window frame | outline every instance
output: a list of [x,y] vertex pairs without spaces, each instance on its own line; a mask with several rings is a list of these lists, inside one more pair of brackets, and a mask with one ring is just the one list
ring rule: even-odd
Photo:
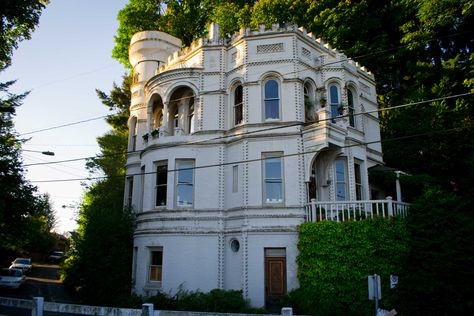
[[[148,249],[147,274],[147,283],[152,284],[160,287],[163,279],[163,257],[164,259],[163,252],[163,247],[149,247]],[[153,252],[161,253],[161,265],[159,265],[153,264]],[[158,272],[159,278],[155,279],[152,279],[152,268],[156,266],[159,270]]]
[[[240,82],[234,86],[234,88],[232,94],[232,120],[233,126],[238,126],[242,124],[243,124],[243,86]],[[240,103],[237,103],[237,92],[239,88],[241,90],[240,95]],[[237,119],[239,116],[240,120],[238,122]],[[239,115],[236,114],[239,113]]]
[[[264,205],[279,205],[284,204],[285,200],[284,177],[284,161],[283,152],[272,152],[268,153],[262,153],[262,200]],[[272,159],[279,159],[280,165],[280,178],[267,178],[266,171],[266,163]],[[280,183],[280,190],[281,200],[276,201],[272,201],[268,198],[267,193],[267,183]],[[275,180],[280,181],[278,182],[274,182]]]
[[[154,166],[156,171],[155,178],[155,182],[154,195],[155,199],[154,200],[154,204],[155,208],[166,208],[168,201],[167,197],[168,191],[168,184],[169,180],[168,173],[168,160],[163,160],[155,163]],[[159,168],[165,166],[166,168],[166,183],[164,184],[158,184],[159,177],[160,171],[159,173]],[[165,201],[164,205],[158,205],[158,189],[161,187],[165,187],[165,191],[164,195]]]
[[355,193],[355,199],[358,200],[364,200],[364,188],[362,174],[363,176],[362,166],[362,162],[356,161],[354,163],[354,173]]
[[[336,83],[333,82],[328,85],[329,97],[329,105],[331,113],[331,117],[333,120],[339,116],[339,108],[341,104],[341,101],[340,86]],[[333,97],[332,88],[336,88],[336,95],[335,95],[337,98],[336,102],[333,102]]]
[[[339,157],[335,159],[334,164],[334,179],[335,179],[334,183],[335,201],[347,201],[348,199],[348,176],[347,159],[344,157]],[[344,181],[339,181],[338,178],[338,162],[342,163],[343,171]],[[339,198],[338,191],[339,184],[343,184],[344,190],[344,196],[341,198]]]
[[[262,90],[263,96],[262,94],[263,106],[263,120],[266,121],[277,121],[282,119],[281,110],[281,85],[280,80],[274,77],[267,77],[262,83]],[[278,113],[277,117],[275,118],[267,117],[267,102],[271,102],[273,101],[277,101],[278,105],[277,109]],[[267,85],[270,81],[274,81],[276,83],[278,96],[275,98],[268,98],[266,97]]]
[[[195,159],[176,159],[175,164],[175,196],[174,200],[175,206],[176,208],[185,209],[190,209],[194,208],[195,202],[195,191],[194,193],[195,185]],[[179,181],[179,177],[180,171],[187,171],[189,170],[189,168],[192,174],[192,184],[191,182],[192,190],[191,205],[180,205],[179,200],[178,202],[179,192],[179,188],[180,184]],[[180,170],[179,164],[181,164],[182,163],[191,163],[192,165],[193,166],[186,168],[182,168],[185,170]]]

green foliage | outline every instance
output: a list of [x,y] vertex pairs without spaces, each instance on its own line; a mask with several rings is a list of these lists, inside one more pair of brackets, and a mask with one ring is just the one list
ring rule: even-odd
[[355,222],[346,222],[340,223],[328,221],[315,223],[306,223],[300,226],[298,248],[300,253],[297,259],[300,288],[289,295],[290,301],[299,313],[307,313],[315,315],[368,315],[373,308],[373,303],[367,299],[367,276],[376,273],[381,275],[383,300],[381,306],[392,309],[395,301],[395,290],[389,289],[389,274],[400,274],[400,269],[408,250],[406,225],[401,218],[394,217],[389,219],[380,218]]
[[472,199],[468,200],[436,187],[428,187],[424,193],[411,207],[407,221],[407,225],[410,235],[409,241],[410,249],[403,271],[400,276],[401,312],[405,315],[469,315],[474,309],[474,289],[471,284],[474,277],[474,268],[472,264],[474,260],[474,219]]
[[18,138],[14,128],[13,119],[16,107],[20,106],[27,93],[15,96],[7,91],[14,82],[0,83],[0,241],[0,258],[7,261],[9,256],[34,251],[47,252],[52,242],[50,231],[54,226],[55,218],[47,195],[38,195],[36,187],[32,185],[25,179],[21,151],[22,140]]
[[66,284],[75,289],[87,303],[93,304],[121,306],[126,305],[130,302],[131,269],[133,242],[134,219],[131,210],[123,208],[126,150],[128,135],[127,120],[129,114],[128,110],[130,102],[130,76],[124,76],[121,86],[115,85],[109,95],[97,89],[97,94],[101,100],[113,113],[107,117],[107,121],[114,129],[97,139],[102,153],[87,161],[86,166],[91,173],[100,173],[106,175],[106,179],[99,181],[88,187],[80,208],[77,233],[73,235],[72,244],[72,255],[65,262],[62,268],[62,278]]
[[123,9],[119,11],[117,18],[120,24],[117,30],[117,35],[114,37],[116,45],[113,49],[112,56],[120,61],[124,65],[129,68],[130,66],[128,59],[128,48],[130,44],[131,37],[138,32],[148,30],[159,30],[157,23],[161,13],[163,1],[157,0],[131,0]]
[[17,48],[19,42],[31,38],[31,34],[39,22],[39,19],[42,11],[49,1],[47,0],[2,0],[0,12],[0,69],[3,69],[9,65],[10,65],[13,50]]
[[250,26],[255,29],[257,29],[259,24],[263,24],[269,28],[275,23],[282,23],[291,22],[294,15],[291,8],[293,1],[289,0],[260,0],[255,3],[252,9],[252,13],[251,17]]
[[214,289],[207,293],[205,293],[198,291],[188,291],[182,288],[173,296],[170,296],[163,293],[159,293],[148,300],[153,303],[154,303],[155,309],[166,310],[191,311],[208,312],[235,313],[259,313],[262,311],[251,308],[248,302],[242,297],[242,291]]

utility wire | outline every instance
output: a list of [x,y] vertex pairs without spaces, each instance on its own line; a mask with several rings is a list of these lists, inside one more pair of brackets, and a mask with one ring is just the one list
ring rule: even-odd
[[101,116],[87,119],[75,122],[69,123],[64,124],[50,127],[32,131],[20,134],[19,136],[22,136],[40,132],[47,131],[60,128],[67,127],[83,123],[101,119],[107,117],[107,115],[103,115],[105,116]]
[[[339,63],[348,61],[348,60],[365,58],[374,55],[381,54],[406,47],[407,47],[411,44],[402,45],[365,54],[356,56],[350,58],[348,57],[344,59],[330,62],[315,67],[316,71],[326,66]],[[21,136],[51,130],[59,128],[67,127],[91,121],[107,117],[108,115],[87,119],[81,121],[69,123],[42,129],[32,131],[25,133],[19,135]],[[461,32],[429,39],[425,42],[430,42],[439,39],[452,37],[468,33],[472,33],[472,31],[468,31],[464,32]],[[64,79],[59,81],[71,79],[80,76],[91,73],[110,67],[111,66],[108,66],[80,74],[75,75]],[[279,74],[283,76],[291,74],[295,74],[300,72],[307,71],[307,69],[302,69],[281,74]],[[169,101],[174,102],[187,99],[193,98],[196,96],[185,96],[187,97],[176,98]],[[37,87],[37,88],[57,82],[58,81],[54,81]],[[276,67],[279,68],[284,68],[282,67]],[[215,85],[218,86],[218,84]]]
[[[329,121],[333,121],[335,118],[326,118],[326,119],[308,122],[301,122],[286,124],[269,128],[246,132],[239,134],[226,135],[202,140],[199,140],[176,144],[165,144],[159,145],[159,149],[170,148],[179,146],[196,145],[194,144],[208,143],[212,141],[216,141],[228,138],[240,138],[243,136],[252,134],[265,132],[273,130],[298,126],[304,126],[319,122]],[[365,115],[378,112],[388,111],[401,108],[428,103],[466,96],[473,95],[474,92],[470,92],[451,96],[448,96],[405,104],[382,109],[378,109],[369,111],[354,113],[353,116]],[[71,162],[95,158],[108,157],[141,152],[143,150],[137,150],[133,151],[119,152],[108,154],[85,157],[63,160],[40,163],[26,164],[24,167],[58,163]],[[349,117],[349,113],[344,115],[340,115],[335,119]]]
[[[458,127],[460,128],[455,128],[437,131],[433,131],[429,132],[403,136],[387,139],[346,145],[338,147],[340,148],[345,148],[368,145],[377,143],[381,143],[411,139],[419,137],[436,135],[461,131],[469,127]],[[210,168],[248,163],[256,162],[265,160],[269,158],[256,158],[254,159],[242,160],[223,163],[215,164],[211,164],[186,168],[174,169],[168,169],[167,172],[172,172],[188,170],[193,170]],[[88,180],[98,180],[110,178],[123,178],[125,175],[118,175],[114,176],[105,176],[82,178],[59,179],[51,180],[39,180],[31,181],[31,183],[41,183],[62,182],[66,182]],[[330,151],[330,148],[325,147],[319,150],[314,150],[288,154],[284,154],[277,157],[291,157],[321,152]],[[152,174],[156,174],[158,171],[153,171],[149,172],[143,172],[126,175],[127,176],[134,176]]]

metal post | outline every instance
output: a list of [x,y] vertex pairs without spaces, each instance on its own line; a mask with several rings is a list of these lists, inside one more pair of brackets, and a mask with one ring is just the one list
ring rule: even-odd
[[32,316],[43,316],[43,312],[44,298],[42,297],[33,297],[33,303]]
[[374,291],[375,309],[375,316],[377,316],[378,312],[378,302],[379,298],[378,293],[378,281],[377,274],[374,274]]

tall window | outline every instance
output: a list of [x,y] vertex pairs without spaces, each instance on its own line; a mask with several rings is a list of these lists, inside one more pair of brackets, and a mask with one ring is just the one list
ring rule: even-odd
[[339,113],[339,93],[338,88],[336,85],[332,85],[329,87],[330,95],[330,99],[331,115],[333,119],[337,117]]
[[279,94],[279,88],[277,80],[267,80],[264,85],[264,103],[265,119],[280,119],[279,106],[279,101],[280,103]]
[[158,281],[162,281],[162,270],[163,254],[163,250],[161,249],[154,249],[150,251],[149,273],[149,281],[155,282]]
[[195,113],[194,101],[194,97],[191,97],[189,101],[188,116],[188,127],[189,129],[188,134],[194,133],[195,131],[194,117]]
[[356,200],[362,200],[363,198],[363,190],[361,172],[361,165],[357,163],[355,163],[354,166],[355,185],[356,193]]
[[233,104],[234,110],[234,125],[238,125],[242,123],[243,119],[243,89],[242,85],[239,85],[235,88],[234,93],[234,100]]
[[347,189],[346,168],[346,163],[344,158],[340,158],[335,161],[335,167],[336,189],[336,200],[338,201],[342,201],[346,200],[347,195],[346,194]]
[[177,161],[176,166],[177,171],[176,172],[176,203],[178,207],[193,207],[193,199],[194,191],[193,193],[194,181],[194,160],[185,160],[183,161]]
[[283,203],[283,178],[282,161],[282,157],[273,155],[267,155],[263,161],[263,168],[264,190],[264,197],[265,203]]
[[347,91],[348,103],[348,107],[349,123],[351,127],[355,127],[354,108],[354,99],[353,94],[351,90],[349,90]]
[[168,173],[168,169],[167,162],[162,162],[157,165],[156,174],[156,188],[155,186],[156,194],[156,206],[166,206],[167,198],[167,187]]

